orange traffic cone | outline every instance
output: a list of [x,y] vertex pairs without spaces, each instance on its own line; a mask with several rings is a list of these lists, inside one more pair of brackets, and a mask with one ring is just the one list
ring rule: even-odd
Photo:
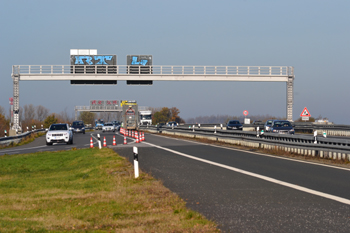
[[135,134],[133,130],[132,131],[132,137],[135,138]]
[[142,140],[145,141],[144,131],[143,133],[142,131]]
[[140,143],[139,142],[138,132],[136,130],[135,135],[136,139],[136,143]]
[[116,146],[116,140],[114,135],[113,138],[113,146]]
[[91,148],[95,147],[93,145],[93,141],[91,136],[90,143],[90,148]]
[[140,142],[144,141],[143,140],[142,136],[142,132],[139,133]]
[[103,145],[105,148],[107,146],[106,142],[106,138],[104,136],[104,140]]
[[127,144],[126,136],[124,134],[124,145]]

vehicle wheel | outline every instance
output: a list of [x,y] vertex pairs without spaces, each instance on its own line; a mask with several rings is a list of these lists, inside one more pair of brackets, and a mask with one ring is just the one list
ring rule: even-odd
[[85,131],[82,133],[85,134]]
[[46,145],[52,145],[52,143],[46,142]]

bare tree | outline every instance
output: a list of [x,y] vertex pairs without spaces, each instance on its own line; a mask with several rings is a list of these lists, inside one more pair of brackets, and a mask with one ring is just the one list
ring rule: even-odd
[[62,110],[60,114],[58,114],[58,117],[62,123],[69,123],[73,121],[74,119],[75,114],[73,113],[70,117],[68,113],[67,106],[64,110],[63,112]]
[[49,110],[43,106],[41,105],[40,105],[36,107],[36,112],[37,118],[40,122],[44,121],[47,118],[49,114]]
[[30,105],[25,105],[24,108],[24,120],[25,122],[29,122],[34,119],[35,119],[36,115],[35,110],[35,108],[33,104],[28,104]]
[[6,112],[5,114],[5,108],[1,106],[0,107],[0,114],[4,116],[5,116]]

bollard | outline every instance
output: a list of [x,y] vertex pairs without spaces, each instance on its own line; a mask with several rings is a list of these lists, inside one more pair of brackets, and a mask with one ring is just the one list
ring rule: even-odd
[[135,178],[138,178],[139,176],[139,170],[138,159],[139,161],[138,156],[138,149],[137,147],[133,147],[134,163]]
[[102,147],[101,145],[100,134],[97,134],[98,140],[99,149],[103,148]]
[[198,128],[200,128],[200,124],[198,124]]
[[174,122],[172,125],[172,129],[174,129]]
[[43,125],[41,125],[41,129],[43,129]]
[[216,124],[214,127],[214,133],[216,133]]
[[318,130],[314,131],[314,137],[315,139],[314,144],[317,144],[317,131]]
[[7,137],[7,131],[5,130],[4,129],[5,137]]
[[221,124],[220,123],[221,131],[223,129],[223,125]]
[[259,137],[259,127],[258,126],[256,131],[257,133],[257,137]]
[[326,132],[323,132],[323,137],[326,138],[327,137]]
[[29,127],[27,125],[27,133],[29,131]]
[[193,124],[192,129],[193,133],[195,131],[194,127],[195,127]]

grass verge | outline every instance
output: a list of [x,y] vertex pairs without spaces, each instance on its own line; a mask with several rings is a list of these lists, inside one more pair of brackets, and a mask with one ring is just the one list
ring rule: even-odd
[[132,165],[124,158],[119,156],[111,149],[82,149],[76,150],[53,152],[44,152],[21,155],[6,155],[0,157],[0,232],[64,232],[68,231],[79,232],[212,232],[218,232],[216,224],[207,220],[196,212],[186,209],[184,201],[166,188],[159,182],[146,173],[140,172],[140,177],[135,179]]

